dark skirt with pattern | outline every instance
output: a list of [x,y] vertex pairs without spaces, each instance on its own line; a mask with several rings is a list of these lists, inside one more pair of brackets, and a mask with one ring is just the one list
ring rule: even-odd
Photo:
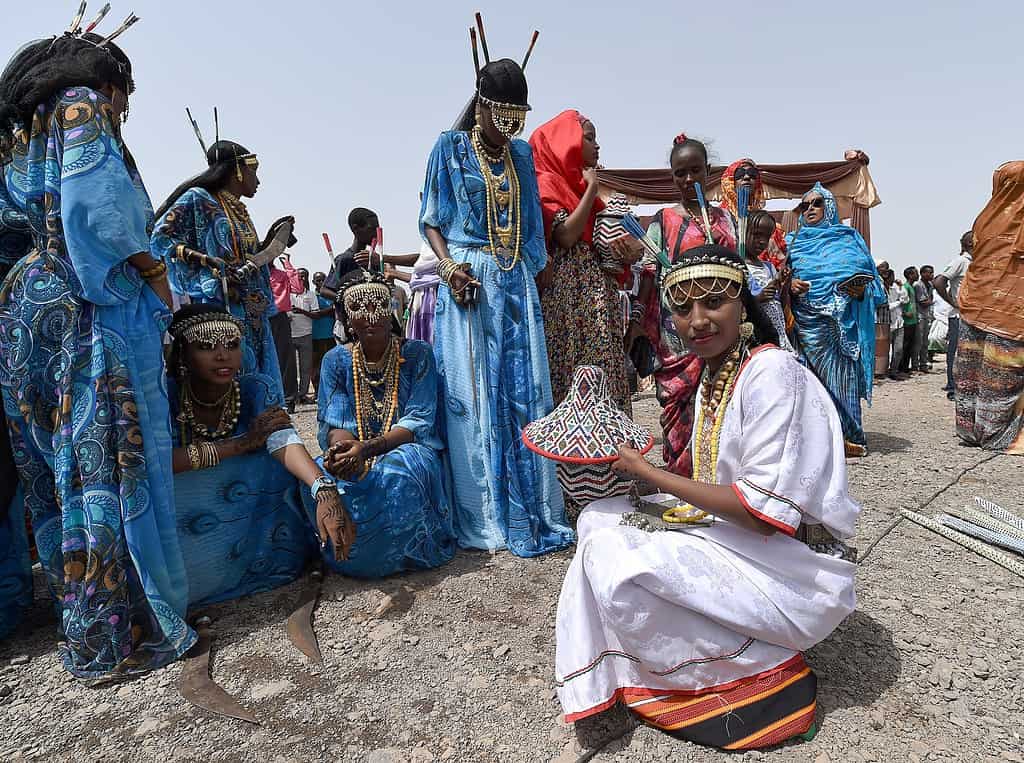
[[959,439],[970,445],[1024,456],[1024,343],[1004,338],[974,327],[961,318],[954,377],[956,381],[956,428]]

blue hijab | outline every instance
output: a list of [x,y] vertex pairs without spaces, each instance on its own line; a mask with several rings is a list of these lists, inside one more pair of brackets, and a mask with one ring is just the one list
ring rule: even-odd
[[[869,401],[873,378],[876,309],[887,300],[885,290],[867,245],[858,231],[840,222],[837,204],[832,194],[818,181],[804,198],[816,194],[821,196],[825,203],[825,217],[817,224],[808,224],[801,214],[799,228],[787,237],[789,263],[795,276],[812,284],[807,294],[795,300],[795,309],[808,308],[824,320],[837,322],[841,338],[839,351],[860,363],[863,396]],[[855,301],[839,288],[842,284],[854,276],[867,276],[873,279],[865,289],[863,299]]]

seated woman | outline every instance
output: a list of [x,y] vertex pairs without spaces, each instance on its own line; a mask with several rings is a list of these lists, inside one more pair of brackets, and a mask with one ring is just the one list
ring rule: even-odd
[[[691,742],[729,749],[753,749],[814,732],[816,679],[800,653],[827,637],[855,607],[854,564],[841,558],[844,548],[836,539],[850,536],[860,507],[848,496],[841,424],[824,388],[794,355],[767,344],[775,333],[747,288],[745,267],[736,253],[714,244],[689,250],[665,278],[663,289],[679,338],[706,363],[699,386],[693,441],[693,480],[650,466],[637,451],[620,445],[617,473],[649,483],[683,502],[714,516],[680,531],[649,532],[676,524],[633,511],[627,496],[593,502],[578,518],[578,550],[564,581],[557,613],[556,682],[567,721],[577,721],[622,701],[647,723]],[[680,521],[678,510],[670,510],[668,520]]]
[[168,331],[173,338],[168,389],[172,415],[175,506],[178,534],[188,582],[190,606],[212,603],[275,588],[296,578],[314,553],[315,545],[298,492],[298,481],[312,488],[316,496],[317,527],[324,542],[329,536],[342,557],[354,539],[354,529],[331,479],[322,477],[282,407],[280,385],[261,373],[242,374],[242,322],[217,304],[189,304],[178,310]]
[[[338,488],[356,525],[358,541],[342,563],[324,552],[329,567],[342,574],[365,578],[381,577],[406,570],[434,568],[452,559],[456,548],[449,495],[444,475],[439,398],[440,387],[431,345],[419,340],[403,341],[391,311],[391,291],[382,276],[359,270],[350,272],[339,286],[338,301],[352,348],[341,345],[324,356],[318,399],[319,441],[325,454],[321,462],[324,468],[338,479]],[[312,503],[304,492],[311,518]]]

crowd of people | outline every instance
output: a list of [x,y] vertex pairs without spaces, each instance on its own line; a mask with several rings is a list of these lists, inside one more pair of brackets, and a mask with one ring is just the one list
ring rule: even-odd
[[[77,19],[68,32],[21,47],[0,76],[0,277],[0,378],[4,408],[0,631],[10,634],[33,597],[27,531],[61,617],[59,648],[66,670],[83,681],[101,682],[166,666],[196,643],[190,609],[281,586],[317,558],[338,574],[370,578],[443,565],[461,548],[535,556],[578,545],[558,602],[556,681],[567,719],[578,720],[622,701],[646,722],[684,739],[734,750],[768,746],[814,731],[816,680],[800,653],[825,638],[855,606],[853,565],[845,545],[861,507],[848,494],[845,459],[868,453],[860,410],[877,376],[928,370],[927,326],[934,302],[931,268],[907,269],[902,284],[841,218],[834,195],[818,182],[799,200],[799,226],[787,234],[768,211],[757,162],[740,158],[723,175],[721,205],[706,203],[710,158],[705,143],[681,133],[667,147],[679,201],[645,220],[643,235],[626,235],[625,199],[600,196],[598,126],[576,110],[565,110],[520,140],[530,108],[525,66],[504,57],[477,65],[472,99],[451,130],[441,133],[427,161],[418,222],[424,246],[416,255],[379,252],[378,215],[362,207],[349,213],[353,244],[313,277],[289,261],[297,219],[282,215],[261,237],[244,203],[260,186],[258,156],[237,141],[200,139],[206,167],[174,189],[155,212],[121,130],[135,85],[128,55]],[[984,447],[1012,448],[1019,436],[1024,334],[1021,323],[1024,164],[999,170],[992,204],[979,218],[960,258],[934,279],[934,290],[960,311],[949,318],[960,437]],[[660,404],[664,469],[625,444],[610,459],[583,451],[574,460],[618,481],[650,486],[670,508],[645,515],[622,490],[583,506],[565,498],[571,473],[522,436],[527,426],[595,394],[576,394],[580,367],[596,367],[606,410],[629,416],[631,375],[653,376]],[[315,393],[321,457],[313,458],[288,415]],[[565,441],[585,442],[590,432],[565,431]]]

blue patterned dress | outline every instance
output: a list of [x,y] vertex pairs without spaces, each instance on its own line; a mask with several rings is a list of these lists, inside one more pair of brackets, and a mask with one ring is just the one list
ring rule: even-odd
[[[363,578],[378,578],[408,570],[429,569],[445,563],[453,557],[457,546],[453,533],[438,405],[440,388],[430,344],[412,339],[402,344],[397,417],[393,426],[410,430],[415,440],[378,457],[367,475],[359,480],[338,480],[343,502],[357,527],[355,541],[347,561],[335,562],[330,543],[323,553],[326,564],[341,574]],[[318,398],[319,444],[326,451],[331,429],[342,429],[357,434],[352,352],[340,345],[327,353],[323,360]],[[316,506],[308,490],[302,491],[311,524],[316,527]],[[384,394],[374,389],[375,397]]]
[[509,146],[521,189],[521,259],[510,271],[499,268],[488,243],[485,181],[467,132],[442,132],[429,159],[419,224],[440,229],[455,262],[469,262],[482,287],[480,303],[469,310],[456,305],[448,288],[439,288],[435,310],[434,347],[446,394],[447,441],[453,475],[456,534],[463,547],[495,550],[506,547],[518,556],[531,557],[573,544],[574,532],[566,525],[563,499],[553,463],[533,453],[522,443],[521,431],[529,423],[551,412],[553,405],[543,320],[534,278],[547,261],[540,203],[531,151],[528,143],[514,139]]
[[[24,612],[31,604],[33,595],[31,568],[24,508],[11,449],[6,418],[0,405],[0,640],[10,634],[18,625]],[[12,204],[4,183],[0,177],[0,284],[19,259],[28,253],[32,245],[32,237],[27,216]]]
[[182,655],[196,639],[184,620],[186,605],[185,574],[174,524],[170,426],[161,340],[170,312],[126,259],[147,249],[153,209],[115,127],[110,101],[88,88],[70,88],[38,108],[29,137],[19,132],[13,162],[5,168],[5,181],[12,203],[29,217],[37,249],[16,263],[0,290],[0,381],[26,507],[30,512],[41,563],[62,617],[62,658],[67,669],[82,679],[103,679],[114,673],[136,673],[165,665]]
[[[886,292],[866,244],[858,231],[840,222],[837,204],[832,194],[819,183],[812,190],[821,195],[825,203],[825,217],[816,225],[805,225],[801,215],[801,227],[787,237],[789,263],[794,276],[811,283],[808,293],[793,299],[792,304],[801,356],[829,392],[839,413],[845,440],[858,445],[867,445],[862,425],[861,399],[872,400],[876,308],[887,300]],[[868,282],[862,299],[853,299],[841,288],[848,279],[861,279]]]
[[[299,482],[270,454],[279,448],[302,440],[292,428],[272,434],[265,450],[227,459],[214,468],[180,473],[175,476],[175,496],[178,533],[188,581],[189,606],[200,606],[272,589],[287,584],[299,576],[317,548],[314,534],[308,525],[299,493]],[[240,379],[241,409],[233,437],[247,433],[254,418],[270,407],[285,407],[280,387],[263,374],[247,374]],[[169,386],[175,448],[183,445],[178,389],[172,379]],[[184,445],[191,441],[186,434]]]
[[[192,262],[183,262],[175,255],[178,245],[212,256],[219,257],[232,267],[244,266],[247,256],[257,252],[259,242],[250,221],[228,214],[228,203],[200,188],[191,188],[179,197],[157,221],[153,231],[150,246],[154,257],[163,259],[168,264],[171,287],[178,294],[187,296],[191,302],[225,304],[219,275]],[[244,323],[243,373],[262,373],[280,383],[281,375],[270,326],[270,319],[277,311],[270,286],[269,267],[261,266],[255,275],[232,287],[230,311]]]

